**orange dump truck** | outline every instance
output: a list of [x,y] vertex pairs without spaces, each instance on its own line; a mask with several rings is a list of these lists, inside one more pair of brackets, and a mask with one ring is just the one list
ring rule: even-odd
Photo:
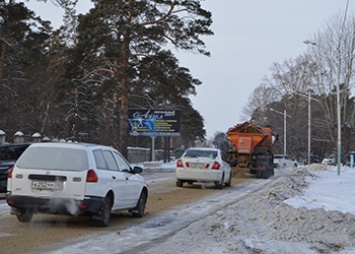
[[272,132],[270,128],[258,126],[255,122],[244,122],[244,123],[236,125],[228,130],[226,134],[233,144],[233,154],[234,152],[237,160],[236,170],[241,169],[249,169],[249,173],[254,174],[258,178],[262,178],[266,179],[273,175],[274,175],[274,166],[273,159],[274,151],[273,146],[274,140]]

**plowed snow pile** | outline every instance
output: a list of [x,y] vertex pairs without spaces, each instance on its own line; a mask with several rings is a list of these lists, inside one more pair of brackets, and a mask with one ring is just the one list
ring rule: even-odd
[[[285,203],[284,201],[295,196],[301,196],[307,185],[307,179],[317,178],[315,174],[310,173],[306,168],[300,168],[292,173],[291,177],[283,177],[273,180],[267,189],[249,195],[249,197],[211,215],[203,220],[194,223],[169,239],[163,244],[148,250],[143,253],[175,253],[174,249],[181,253],[355,253],[355,215],[338,211],[327,211],[322,208],[308,209],[302,207],[297,209]],[[318,165],[317,167],[313,166],[310,170],[325,170],[326,166]]]

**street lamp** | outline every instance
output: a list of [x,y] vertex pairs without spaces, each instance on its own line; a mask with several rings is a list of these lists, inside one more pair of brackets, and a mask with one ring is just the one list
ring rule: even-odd
[[284,116],[284,155],[288,154],[287,153],[286,146],[286,117],[290,117],[290,118],[292,117],[286,114],[286,110],[285,109],[283,113],[272,108],[270,108],[270,110],[276,113],[280,114]]
[[[341,66],[339,62],[338,66],[339,70],[338,71],[338,81],[336,85],[337,101],[337,127],[338,131],[337,146],[337,174],[340,175],[341,154],[341,114],[340,95],[340,66]],[[317,43],[307,40],[306,40],[302,42],[306,43],[305,44],[314,46],[322,48]]]
[[308,45],[318,46],[317,45],[316,43],[309,40],[305,40],[302,42]]

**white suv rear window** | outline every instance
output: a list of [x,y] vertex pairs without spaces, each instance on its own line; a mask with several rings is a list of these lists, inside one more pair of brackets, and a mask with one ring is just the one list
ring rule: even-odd
[[78,149],[74,149],[55,147],[29,147],[22,155],[17,162],[17,167],[24,169],[32,169],[55,170],[59,170],[80,171],[88,169],[88,159],[87,154],[85,150]]

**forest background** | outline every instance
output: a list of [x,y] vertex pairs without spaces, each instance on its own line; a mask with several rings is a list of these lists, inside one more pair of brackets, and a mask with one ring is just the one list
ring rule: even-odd
[[[193,108],[189,96],[196,94],[196,87],[203,83],[194,77],[187,68],[180,66],[177,57],[168,49],[172,46],[182,50],[209,56],[202,37],[214,35],[211,29],[212,13],[202,8],[199,1],[124,1],[117,0],[93,1],[94,7],[86,14],[76,14],[73,8],[76,2],[72,0],[52,0],[65,10],[64,25],[54,30],[48,21],[42,20],[21,1],[1,1],[0,58],[0,127],[10,138],[18,129],[30,136],[35,132],[52,137],[107,144],[119,148],[125,155],[128,146],[138,146],[149,147],[151,139],[142,137],[128,137],[127,132],[127,113],[128,108],[179,109],[181,113],[180,139],[162,138],[156,139],[157,147],[178,147],[182,144],[188,146],[207,141],[203,117]],[[319,158],[336,154],[338,103],[341,109],[342,151],[342,161],[346,163],[350,151],[354,150],[354,126],[353,67],[355,43],[355,19],[345,10],[327,21],[327,26],[308,41],[308,51],[298,57],[272,64],[271,75],[264,78],[245,105],[241,119],[248,120],[255,119],[259,125],[270,125],[279,136],[276,152],[282,153],[287,134],[287,152],[300,160],[307,157],[307,134],[311,127],[312,154]],[[224,133],[216,133],[213,143],[219,145]],[[283,112],[287,112],[287,124],[285,132]]]

